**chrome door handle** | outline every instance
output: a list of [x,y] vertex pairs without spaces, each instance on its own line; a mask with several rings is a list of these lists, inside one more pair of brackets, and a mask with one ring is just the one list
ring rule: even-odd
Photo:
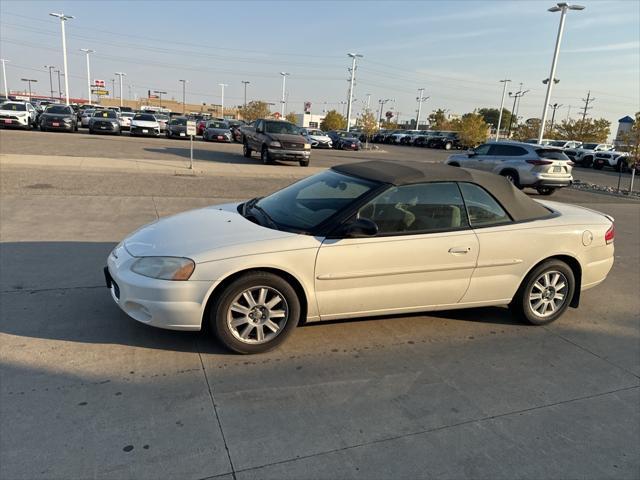
[[449,249],[448,252],[452,254],[467,254],[471,249],[471,247],[453,247]]

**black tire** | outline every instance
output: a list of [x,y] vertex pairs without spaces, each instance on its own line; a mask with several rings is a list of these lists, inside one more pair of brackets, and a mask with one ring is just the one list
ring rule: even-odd
[[[212,307],[209,320],[212,330],[224,346],[233,351],[243,354],[254,354],[261,353],[274,349],[284,342],[299,323],[301,312],[300,301],[294,289],[286,280],[272,273],[259,271],[253,271],[242,275],[227,286],[223,291],[216,295],[216,300]],[[253,288],[267,288],[272,296],[265,299],[273,299],[278,295],[285,301],[275,304],[281,306],[284,317],[280,323],[276,322],[280,329],[276,332],[269,331],[265,325],[257,325],[258,319],[249,320],[248,316],[252,313],[247,313],[246,322],[238,325],[236,332],[230,324],[229,318],[235,318],[231,312],[231,307],[234,302],[247,304],[242,307],[251,312],[256,309],[265,310],[267,301],[252,308],[248,308],[249,303],[238,298],[242,293]],[[270,340],[263,340],[260,344],[257,336],[259,327],[268,335],[276,333]],[[237,337],[246,333],[245,329],[249,329],[247,342]],[[262,321],[265,322],[272,319],[263,317]],[[247,325],[241,333],[240,326]],[[238,312],[234,311],[239,317],[243,316]],[[252,294],[253,301],[257,299]]]
[[592,165],[593,169],[600,170],[604,169],[602,164],[593,163]]
[[40,131],[45,132],[46,132],[46,128],[42,125],[40,125]]
[[518,173],[512,170],[507,170],[500,173],[504,177],[517,188],[521,188],[520,186],[519,177]]
[[549,196],[553,194],[555,192],[556,188],[550,187],[537,187],[536,189],[539,194],[545,196]]
[[621,159],[617,162],[615,170],[618,172],[627,172],[629,167],[626,161]]
[[[572,270],[565,262],[555,259],[550,259],[540,264],[527,275],[515,295],[510,306],[511,312],[534,325],[547,325],[561,316],[571,303],[575,289],[575,278]],[[557,293],[561,293],[563,297],[562,303],[555,304],[555,311],[547,313],[543,316],[533,308],[538,301],[549,302],[543,298]],[[550,286],[551,290],[541,290],[539,286],[546,287],[543,282],[538,282],[548,272],[549,278],[552,282],[556,272],[560,274],[556,284],[566,283],[566,288],[557,288]],[[540,293],[540,300],[530,298],[530,296],[536,295]]]
[[310,162],[309,160],[300,160],[299,163],[300,166],[303,167],[308,167]]
[[269,154],[267,146],[263,146],[261,152],[261,159],[264,165],[272,164],[273,162]]
[[94,134],[94,132],[92,128],[89,128],[89,134]]
[[460,164],[455,162],[451,162],[453,163],[449,163],[448,165],[455,167],[460,167]]
[[243,156],[246,158],[251,158],[252,152],[251,148],[249,147],[247,141],[243,142]]
[[591,156],[587,156],[583,158],[581,162],[581,165],[586,168],[589,168],[593,166],[593,157]]

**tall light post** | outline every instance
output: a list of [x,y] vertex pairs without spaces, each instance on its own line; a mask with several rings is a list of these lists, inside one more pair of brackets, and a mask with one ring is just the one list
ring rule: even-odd
[[418,89],[419,94],[417,98],[416,99],[418,103],[418,107],[416,121],[416,130],[419,130],[419,125],[421,113],[422,103],[426,101],[429,97],[424,97],[424,88],[419,88],[421,89]]
[[[517,114],[519,106],[519,99],[529,91],[522,91],[522,82],[520,85],[520,90],[514,93],[509,91],[509,97],[514,99],[513,105],[510,118],[507,136],[509,138],[511,133],[512,125],[515,117],[517,123]],[[518,105],[518,107],[515,106]]]
[[[556,68],[566,15],[568,10],[582,10],[586,7],[578,5],[571,5],[565,2],[562,2],[547,10],[550,12],[561,12],[560,20],[557,35],[556,42],[549,79],[555,79]],[[549,80],[547,87],[538,137],[538,143],[541,143],[544,135],[545,126],[552,89],[554,82]]]
[[159,106],[162,107],[162,95],[165,94],[166,96],[167,92],[165,91],[160,91],[154,90],[153,92],[157,94],[158,94],[159,98]]
[[504,79],[499,81],[504,84],[503,86],[503,90],[501,103],[500,107],[498,123],[496,131],[496,136],[495,140],[498,141],[499,139],[501,124],[503,114],[504,104],[507,84],[512,81],[508,79]]
[[65,22],[70,19],[74,18],[73,16],[65,15],[62,13],[49,13],[50,16],[56,17],[60,19],[61,26],[62,40],[63,56],[63,60],[65,83],[65,89],[66,105],[69,105],[70,102],[69,99],[68,70],[67,63],[66,38],[65,31]]
[[58,99],[60,100],[62,99],[61,80],[61,73],[60,69],[56,69],[55,72],[57,74],[58,84]]
[[247,105],[247,85],[250,84],[250,81],[242,81],[240,82],[244,84],[244,105],[245,109]]
[[35,79],[21,78],[21,81],[27,82],[28,84],[29,96],[29,100],[31,103],[32,96],[31,83],[36,83],[39,81]]
[[556,112],[557,109],[562,107],[563,105],[561,104],[555,103],[549,106],[549,107],[553,109],[552,117],[551,122],[550,131],[552,134],[554,125]]
[[120,107],[124,106],[123,105],[123,77],[128,75],[126,73],[122,72],[116,72],[113,74],[119,77],[120,89],[119,91],[120,95]]
[[87,77],[88,99],[89,103],[91,103],[91,86],[90,65],[90,61],[89,57],[91,53],[95,53],[95,51],[91,49],[83,48],[79,49],[86,54]]
[[351,53],[346,54],[352,59],[350,82],[347,111],[347,124],[346,128],[347,132],[350,131],[351,116],[352,110],[353,95],[353,91],[355,76],[356,62],[357,58],[363,58],[363,54]]
[[286,102],[285,97],[286,81],[286,77],[290,75],[290,73],[286,72],[279,72],[282,77],[282,88],[281,109],[281,116],[284,117],[285,113],[285,104]]
[[380,108],[378,124],[380,125],[382,122],[382,113],[384,106],[387,102],[391,101],[391,99],[379,99]]
[[178,81],[182,83],[182,110],[183,116],[186,112],[185,107],[185,96],[186,86],[187,80],[183,79],[181,79]]
[[228,84],[221,83],[217,84],[221,87],[221,118],[225,119],[224,118],[224,90],[227,85],[228,87]]
[[48,69],[49,73],[50,85],[50,97],[52,101],[53,99],[53,91],[52,74],[52,70],[56,67],[54,66],[44,65],[44,68]]
[[5,96],[8,100],[9,95],[8,88],[6,73],[6,62],[10,61],[6,59],[0,59],[1,64],[2,62],[3,78],[4,86]]

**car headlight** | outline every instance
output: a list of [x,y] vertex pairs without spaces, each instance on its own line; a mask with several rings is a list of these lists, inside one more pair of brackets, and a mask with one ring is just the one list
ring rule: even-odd
[[304,144],[304,149],[311,149],[311,144],[307,143]]
[[131,267],[132,271],[141,275],[156,279],[169,280],[184,281],[189,279],[195,269],[195,265],[194,261],[188,258],[178,257],[142,257],[135,261]]
[[278,141],[273,141],[269,142],[269,144],[270,147],[280,148],[282,147],[281,143]]
[[71,118],[64,118],[63,121],[65,123],[70,123],[72,121]]
[[112,121],[111,123],[114,127],[119,126],[119,123],[115,121]]

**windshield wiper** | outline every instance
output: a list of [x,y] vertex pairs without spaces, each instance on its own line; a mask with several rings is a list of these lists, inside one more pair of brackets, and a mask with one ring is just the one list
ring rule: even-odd
[[278,225],[263,208],[258,205],[257,206],[257,201],[251,205],[251,209],[258,211],[261,215],[273,229],[279,230],[279,226]]

